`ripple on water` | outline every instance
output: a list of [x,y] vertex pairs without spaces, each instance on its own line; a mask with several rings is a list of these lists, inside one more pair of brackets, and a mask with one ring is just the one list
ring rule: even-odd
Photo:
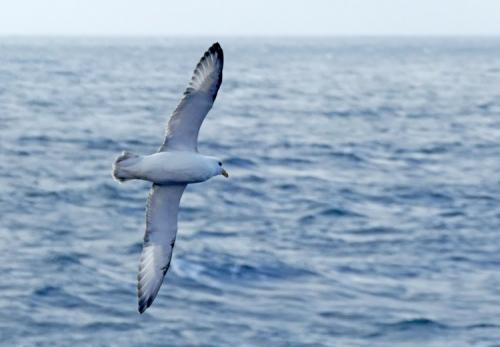
[[179,230],[171,266],[157,300],[145,315],[138,315],[136,297],[137,262],[142,248],[145,202],[150,185],[135,181],[120,185],[110,177],[111,163],[122,149],[149,154],[157,149],[162,139],[166,118],[180,97],[193,61],[207,45],[207,39],[50,39],[0,38],[0,274],[0,335],[7,346],[132,346],[172,344],[178,346],[495,346],[500,340],[498,305],[499,298],[500,220],[498,169],[500,145],[498,88],[481,88],[500,85],[499,39],[362,39],[223,39],[227,60],[224,81],[216,103],[200,133],[199,152],[220,157],[231,176],[188,187],[182,199]]

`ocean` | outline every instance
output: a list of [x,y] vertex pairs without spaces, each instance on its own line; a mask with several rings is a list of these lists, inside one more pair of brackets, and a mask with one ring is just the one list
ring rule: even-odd
[[0,46],[0,346],[396,346],[500,346],[500,38],[220,38],[225,54],[224,81],[214,106],[200,129],[199,152],[221,158],[230,175],[189,186],[182,198],[178,234],[171,267],[152,307],[143,316],[137,313],[136,279],[145,221],[145,202],[150,184],[136,181],[119,184],[111,178],[111,163],[123,149],[142,154],[154,153],[162,142],[165,123],[178,102],[196,64],[212,41],[206,38],[37,38],[3,37]]

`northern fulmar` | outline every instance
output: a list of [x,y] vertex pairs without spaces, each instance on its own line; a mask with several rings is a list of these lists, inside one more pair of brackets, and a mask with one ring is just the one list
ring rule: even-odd
[[141,314],[154,302],[170,264],[177,231],[177,218],[180,200],[187,184],[202,182],[218,175],[229,177],[220,160],[214,157],[202,155],[198,152],[197,143],[200,126],[213,104],[222,81],[224,60],[222,47],[216,42],[205,53],[195,68],[192,78],[181,100],[168,121],[164,140],[158,151],[154,154],[143,156],[125,152],[118,156],[113,165],[112,175],[119,182],[138,179],[152,182],[146,206],[146,227],[139,267],[137,291],[138,295],[138,310]]

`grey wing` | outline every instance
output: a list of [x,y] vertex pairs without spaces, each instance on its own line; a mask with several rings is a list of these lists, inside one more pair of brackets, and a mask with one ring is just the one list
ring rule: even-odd
[[158,151],[173,150],[180,150],[197,151],[197,142],[199,130],[204,119],[214,103],[217,93],[222,82],[222,74],[224,58],[222,49],[218,43],[214,43],[203,56],[195,68],[192,78],[180,102],[173,113],[168,122],[164,142]]
[[177,231],[177,218],[180,200],[186,185],[174,185],[162,186],[153,184],[148,197],[146,216],[146,229],[139,269],[138,278],[138,309],[141,314],[152,304],[162,284],[164,276],[169,268]]

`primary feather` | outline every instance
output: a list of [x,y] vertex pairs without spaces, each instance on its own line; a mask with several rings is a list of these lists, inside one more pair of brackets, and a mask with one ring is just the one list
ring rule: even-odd
[[176,237],[177,229],[177,218],[180,200],[186,186],[186,184],[161,186],[153,183],[148,199],[146,217],[146,230],[144,238],[143,249],[140,262],[138,277],[138,309],[141,314],[151,305],[155,298],[163,281],[164,276],[169,268]]
[[224,58],[223,52],[221,46],[215,42],[203,56],[195,68],[192,78],[180,102],[174,111],[168,122],[164,142],[158,151],[173,150],[182,150],[197,151],[197,142],[199,130],[204,119],[211,108],[215,100],[220,86],[222,82]]

